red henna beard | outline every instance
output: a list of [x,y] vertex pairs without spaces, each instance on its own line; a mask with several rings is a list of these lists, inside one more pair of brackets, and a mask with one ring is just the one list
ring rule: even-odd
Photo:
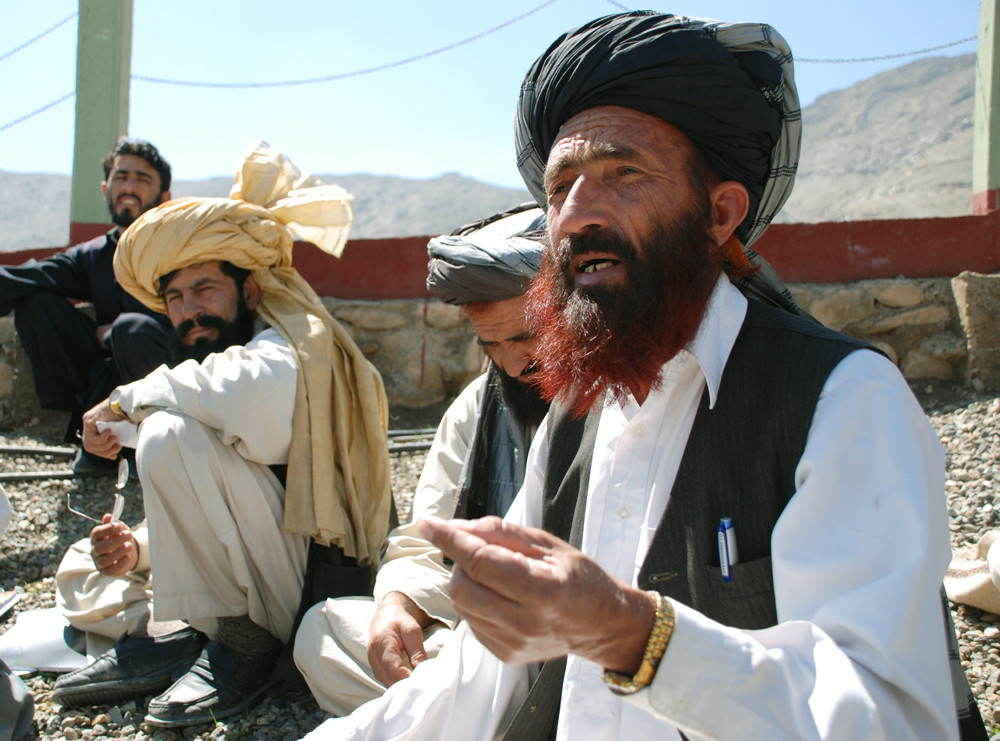
[[[585,415],[606,391],[622,402],[635,389],[656,390],[661,367],[695,337],[720,270],[727,266],[731,245],[717,246],[709,236],[710,212],[706,203],[694,206],[689,213],[670,226],[661,223],[638,249],[616,234],[603,230],[565,237],[557,246],[547,248],[540,271],[529,292],[526,311],[540,341],[534,357],[540,367],[538,381],[544,397],[550,401],[560,394],[576,415]],[[614,255],[623,261],[628,280],[624,288],[576,287],[569,265],[573,255],[589,252]]]

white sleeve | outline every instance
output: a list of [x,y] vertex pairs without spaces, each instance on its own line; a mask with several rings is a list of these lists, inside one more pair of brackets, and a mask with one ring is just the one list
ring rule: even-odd
[[942,446],[898,371],[882,357],[868,351],[851,353],[831,374],[820,397],[796,476],[797,490],[772,532],[772,558],[778,626],[758,631],[743,631],[717,623],[679,603],[675,630],[652,686],[628,701],[667,718],[691,738],[842,739],[955,739],[957,733],[939,588],[950,558]]
[[454,515],[460,475],[475,432],[479,407],[486,378],[485,374],[468,385],[449,407],[439,425],[416,487],[409,522],[394,529],[387,537],[387,551],[377,575],[374,594],[377,603],[391,591],[399,591],[407,595],[428,614],[453,628],[459,619],[452,608],[448,590],[451,574],[450,568],[444,565],[442,553],[419,533],[415,523],[423,517],[432,516],[448,519]]
[[297,382],[297,370],[293,352],[274,329],[266,329],[245,346],[233,346],[223,352],[210,354],[201,365],[191,359],[171,368],[162,365],[144,378],[122,387],[122,408],[132,420],[139,421],[160,410],[174,411],[193,418],[217,431],[223,443],[234,446],[242,457],[266,465],[286,463],[290,443]]
[[527,667],[505,665],[477,641],[465,622],[461,623],[445,644],[436,658],[420,663],[409,677],[390,686],[382,697],[365,703],[346,717],[329,719],[304,737],[303,741],[471,741],[488,741],[509,723],[526,695],[529,687],[529,671]]

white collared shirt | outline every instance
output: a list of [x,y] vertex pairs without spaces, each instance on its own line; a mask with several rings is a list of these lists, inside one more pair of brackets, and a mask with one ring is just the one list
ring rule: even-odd
[[[949,558],[943,449],[898,370],[881,355],[861,350],[850,354],[832,371],[822,391],[796,475],[796,492],[772,532],[772,559],[778,626],[754,632],[719,624],[676,602],[676,629],[651,687],[622,699],[602,684],[601,667],[575,656],[568,657],[558,732],[560,741],[671,739],[681,730],[690,739],[957,739],[939,589]],[[582,548],[609,573],[633,584],[669,495],[705,384],[713,404],[724,367],[745,315],[746,301],[723,275],[717,284],[695,341],[661,369],[663,384],[640,405],[609,403],[603,410],[595,444]],[[487,740],[502,730],[526,690],[535,668],[503,665],[461,625],[437,659],[422,663],[411,677],[348,717],[324,723],[310,738]],[[508,513],[507,520],[539,527],[547,444],[544,422],[532,445],[524,488]]]

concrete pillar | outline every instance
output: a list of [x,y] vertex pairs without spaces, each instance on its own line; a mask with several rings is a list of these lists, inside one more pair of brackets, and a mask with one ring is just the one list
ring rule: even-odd
[[1000,211],[1000,65],[1000,36],[997,32],[998,13],[1000,9],[996,0],[980,0],[980,21],[975,78],[975,107],[973,157],[973,214],[985,214]]
[[101,162],[117,138],[128,131],[130,69],[133,4],[131,0],[79,0],[77,65],[75,142],[71,191],[71,242],[79,240],[72,238],[88,225],[110,223],[108,211],[99,188],[103,175]]

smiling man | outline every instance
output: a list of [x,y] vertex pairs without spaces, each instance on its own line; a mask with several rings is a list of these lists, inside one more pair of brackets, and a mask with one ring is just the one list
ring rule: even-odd
[[956,739],[958,735],[940,587],[950,556],[942,447],[898,369],[876,351],[801,317],[778,279],[746,247],[763,232],[790,192],[797,161],[800,120],[788,46],[775,29],[760,23],[725,23],[639,11],[600,18],[559,37],[530,69],[523,83],[516,118],[518,165],[529,189],[547,209],[549,245],[529,298],[529,323],[538,332],[539,377],[552,407],[532,445],[523,489],[504,519],[423,520],[419,531],[456,563],[449,593],[463,623],[437,657],[347,718],[327,721],[309,739],[664,739]]
[[[77,444],[82,412],[107,396],[114,386],[142,377],[158,365],[173,362],[175,346],[167,319],[148,309],[122,289],[115,278],[111,263],[121,232],[146,211],[170,199],[171,168],[150,142],[122,137],[103,161],[105,179],[101,185],[114,227],[104,235],[40,261],[30,261],[18,267],[0,268],[0,315],[14,311],[15,328],[31,364],[36,393],[41,407],[71,412],[65,440]],[[78,474],[113,473],[114,465],[81,449],[73,466]],[[93,303],[94,319],[74,307],[73,300]]]

